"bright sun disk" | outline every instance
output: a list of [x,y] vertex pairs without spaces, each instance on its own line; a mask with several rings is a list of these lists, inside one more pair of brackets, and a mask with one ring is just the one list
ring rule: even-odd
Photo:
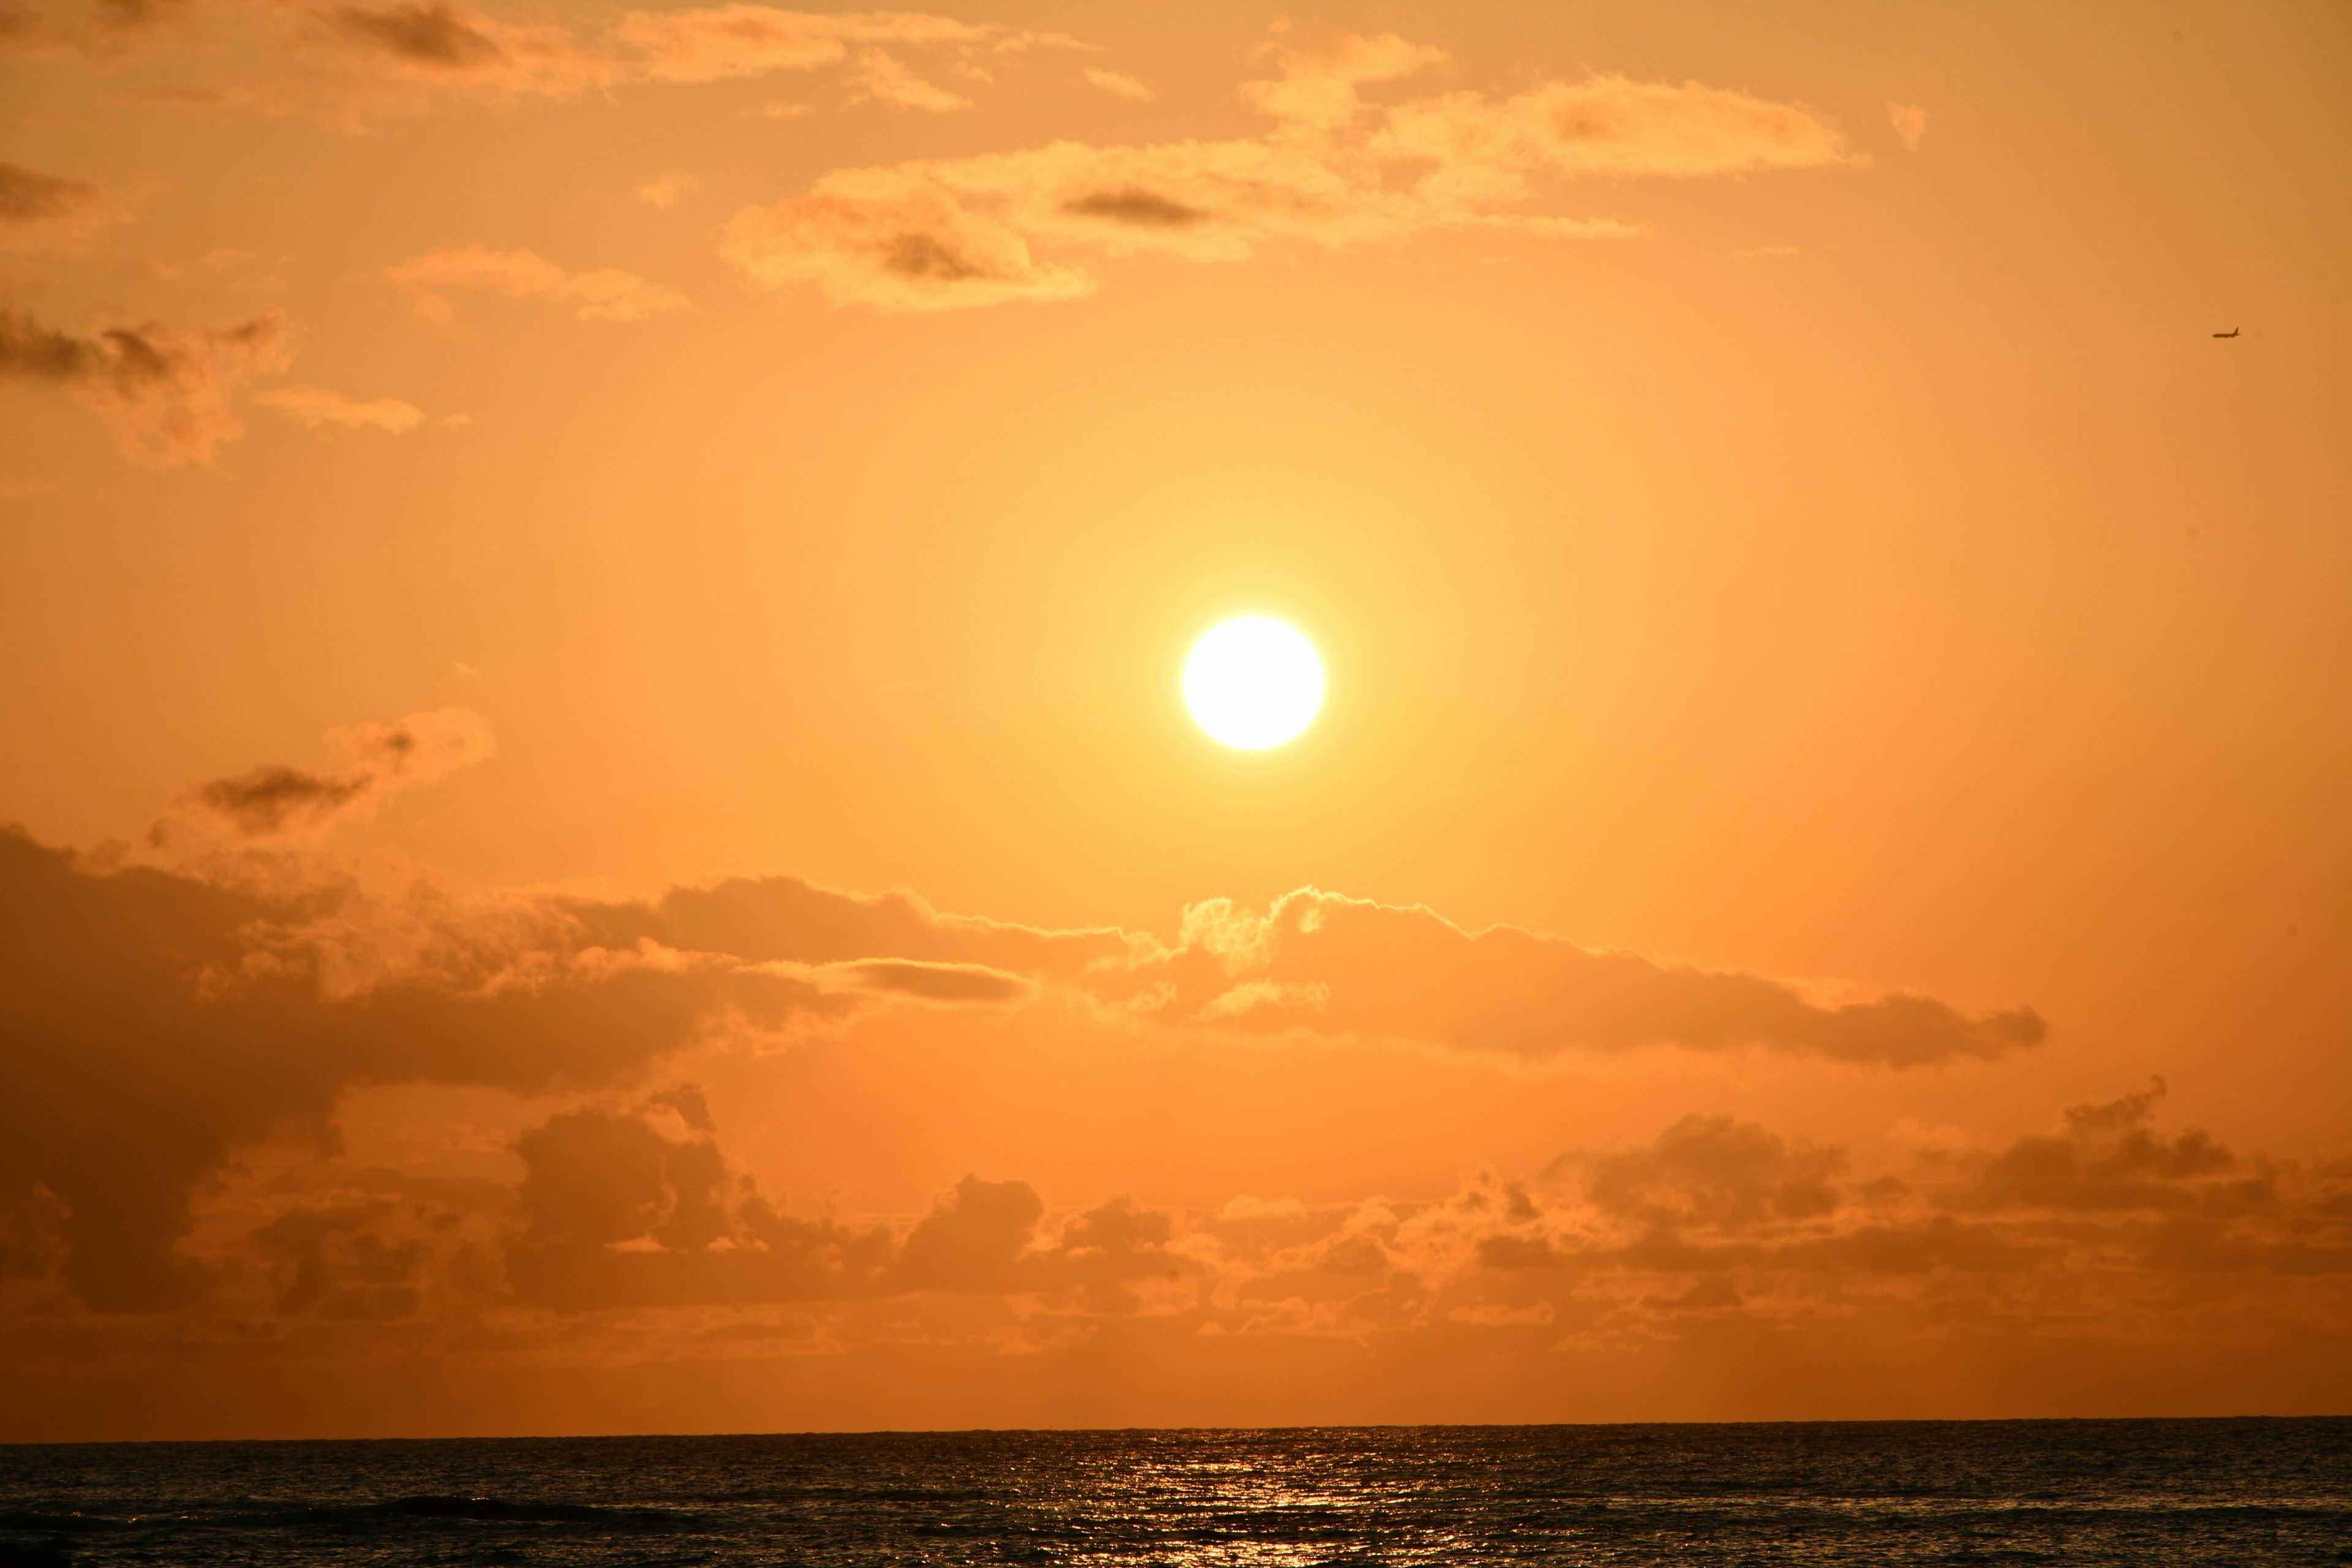
[[1318,710],[1324,689],[1323,668],[1313,647],[1299,632],[1277,619],[1252,616],[1228,621],[1212,629],[1195,645],[1185,665],[1183,686],[1187,707],[1202,728],[1215,740],[1237,749],[1262,750],[1286,742],[1302,731]]

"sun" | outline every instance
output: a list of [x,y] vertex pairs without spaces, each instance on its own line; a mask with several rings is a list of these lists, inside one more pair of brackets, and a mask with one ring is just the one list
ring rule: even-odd
[[1291,740],[1311,721],[1321,703],[1325,680],[1320,660],[1306,637],[1288,625],[1266,616],[1236,617],[1212,629],[1194,646],[1184,668],[1183,686],[1186,703],[1195,720],[1212,738],[1236,749],[1264,750]]

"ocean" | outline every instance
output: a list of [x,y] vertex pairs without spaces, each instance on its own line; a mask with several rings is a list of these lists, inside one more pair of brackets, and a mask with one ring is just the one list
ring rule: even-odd
[[2352,1418],[1195,1430],[0,1446],[0,1564],[1924,1564],[1927,1563],[2213,1564],[2352,1563]]

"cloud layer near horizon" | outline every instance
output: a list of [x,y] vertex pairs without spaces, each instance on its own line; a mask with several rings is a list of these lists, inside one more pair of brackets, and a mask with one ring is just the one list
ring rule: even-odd
[[2343,1333],[2352,1265],[2352,1165],[2283,1163],[2243,1155],[2200,1132],[2158,1128],[2161,1086],[2068,1110],[2055,1126],[1992,1147],[1923,1150],[1895,1171],[1855,1172],[1850,1153],[1729,1116],[1685,1116],[1629,1146],[1568,1152],[1542,1170],[1509,1175],[1477,1169],[1443,1196],[1368,1194],[1335,1204],[1240,1194],[1213,1209],[1157,1208],[1119,1194],[1058,1206],[1024,1180],[966,1174],[919,1215],[794,1214],[730,1159],[700,1089],[686,1083],[633,1100],[594,1095],[519,1135],[515,1182],[423,1177],[324,1156],[299,1183],[234,1176],[208,1189],[169,1297],[94,1294],[86,1216],[47,1183],[0,1204],[0,1345],[37,1323],[92,1322],[87,1307],[173,1310],[194,1321],[341,1325],[341,1339],[528,1335],[555,1357],[601,1359],[611,1333],[628,1336],[635,1356],[681,1354],[713,1332],[842,1352],[870,1343],[1026,1352],[1072,1343],[1113,1322],[1160,1324],[1190,1336],[1402,1343],[1439,1334],[1487,1335],[1490,1355],[1623,1350],[1693,1335],[1812,1335],[1854,1325],[1933,1338],[2084,1331],[2123,1342],[2242,1331]]
[[326,1138],[338,1097],[364,1085],[422,1083],[593,1092],[628,1086],[687,1047],[715,1038],[780,1040],[883,1006],[1070,1006],[1114,1028],[1382,1039],[1527,1058],[1652,1046],[1718,1052],[1745,1047],[1886,1068],[1997,1055],[2039,1040],[2042,1022],[2025,1008],[1971,1020],[1940,1001],[1901,995],[1830,1009],[1762,977],[1675,967],[1502,927],[1469,933],[1433,914],[1301,889],[1258,915],[1220,899],[1190,909],[1175,942],[1112,929],[1050,931],[937,912],[906,893],[859,898],[785,876],[728,879],[635,901],[520,893],[463,894],[411,873],[372,871],[322,850],[320,837],[404,789],[479,762],[495,744],[479,715],[449,709],[332,732],[326,769],[269,765],[191,789],[153,828],[142,864],[108,863],[0,830],[0,1008],[11,1020],[5,1067],[20,1091],[0,1107],[0,1190],[20,1204],[43,1192],[62,1206],[63,1277],[93,1305],[166,1305],[197,1288],[174,1249],[194,1193],[245,1143],[287,1133]]

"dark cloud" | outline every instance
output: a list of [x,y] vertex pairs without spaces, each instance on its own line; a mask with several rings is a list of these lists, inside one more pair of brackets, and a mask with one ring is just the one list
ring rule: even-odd
[[1033,989],[1023,978],[981,965],[888,960],[849,964],[846,971],[871,990],[934,1001],[951,1003],[1001,1003],[1020,1000]]
[[0,376],[26,380],[68,382],[101,370],[106,358],[100,345],[44,326],[23,313],[0,310]]
[[352,41],[422,66],[457,70],[496,66],[505,55],[470,10],[444,3],[395,5],[377,11],[356,5],[331,6],[320,13],[330,27]]
[[633,1111],[593,1106],[558,1115],[518,1142],[528,1173],[519,1193],[524,1228],[509,1245],[507,1268],[520,1300],[562,1310],[815,1300],[865,1293],[878,1279],[894,1249],[888,1231],[796,1219],[781,1214],[751,1181],[730,1168],[708,1126],[674,1137],[654,1125],[646,1111],[679,1102],[702,1110],[699,1092],[679,1090]]
[[1916,1180],[1844,1181],[1847,1152],[1786,1140],[1756,1122],[1687,1116],[1635,1150],[1563,1157],[1548,1175],[1578,1184],[1584,1206],[1555,1204],[1538,1215],[1517,1214],[1475,1244],[1478,1260],[1494,1270],[1574,1268],[1587,1277],[1620,1269],[1759,1279],[1771,1275],[1983,1276],[2032,1274],[2079,1283],[2197,1273],[2323,1275],[2352,1270],[2352,1172],[2298,1173],[2284,1164],[2247,1161],[2195,1128],[2167,1135],[2150,1125],[2165,1088],[2159,1079],[2147,1090],[2067,1110],[2059,1131],[2024,1135],[1997,1152],[1925,1155]]
[[204,1280],[176,1252],[193,1193],[242,1145],[287,1131],[321,1136],[338,1096],[357,1085],[421,1081],[491,1085],[526,1092],[594,1085],[633,1073],[696,1039],[714,1020],[737,1015],[771,1027],[841,1009],[807,982],[736,965],[668,966],[582,945],[557,921],[528,926],[526,942],[506,926],[441,932],[425,957],[354,992],[337,993],[321,930],[364,929],[370,911],[331,889],[276,899],[149,867],[104,870],[10,830],[0,833],[0,1205],[49,1193],[62,1205],[63,1277],[88,1302],[110,1309],[158,1308],[188,1299]]
[[329,745],[339,765],[322,772],[268,763],[231,778],[208,782],[191,791],[179,810],[157,824],[150,838],[160,846],[189,833],[222,825],[247,838],[321,831],[346,818],[372,811],[394,793],[438,781],[494,753],[495,741],[487,720],[468,710],[449,708],[409,714],[394,723],[349,726],[330,732]]
[[[592,1092],[622,1085],[717,1029],[784,1035],[899,998],[940,1005],[1002,1005],[1054,988],[1120,1014],[1202,1030],[1291,1028],[1402,1037],[1521,1053],[1664,1041],[1710,1050],[1750,1041],[1847,1059],[1903,1064],[1992,1051],[2018,1029],[1915,997],[1824,1010],[1756,977],[1679,970],[1503,929],[1470,935],[1429,914],[1301,892],[1259,920],[1220,903],[1194,909],[1175,948],[1115,930],[1051,931],[940,914],[907,894],[854,897],[786,877],[735,879],[643,901],[465,897],[427,888],[384,889],[319,859],[307,837],[488,753],[493,742],[478,715],[449,710],[334,731],[329,768],[268,767],[194,790],[152,836],[177,867],[98,865],[12,832],[0,837],[0,1044],[13,1092],[0,1102],[0,1195],[13,1269],[47,1257],[83,1300],[109,1309],[168,1307],[204,1289],[204,1271],[179,1252],[192,1197],[243,1145],[289,1134],[324,1139],[338,1097],[363,1085],[416,1082]],[[524,1227],[508,1262],[518,1291],[547,1305],[811,1299],[877,1289],[1079,1291],[1106,1303],[1187,1271],[1155,1219],[1108,1207],[1046,1246],[1036,1239],[1043,1202],[1021,1184],[968,1183],[904,1243],[790,1217],[726,1172],[700,1093],[683,1087],[630,1111],[582,1108],[525,1140]],[[1744,1124],[1695,1118],[1591,1168],[1587,1199],[1602,1216],[1685,1246],[1812,1219],[1831,1205],[1838,1158]],[[1976,1179],[1979,1204],[2183,1207],[2181,1182],[2210,1215],[2231,1191],[2231,1155],[2196,1138],[2155,1139],[2138,1100],[2074,1112],[2063,1139],[2023,1142]],[[407,1211],[346,1203],[268,1238],[306,1310],[391,1311],[402,1299],[387,1271],[409,1255],[388,1237]],[[1334,1277],[1379,1267],[1379,1245],[1360,1235],[1326,1244],[1307,1269]],[[73,340],[18,333],[19,359],[82,354]],[[1515,1240],[1487,1249],[1498,1264],[1537,1258]],[[317,1282],[330,1257],[343,1258],[338,1295]]]
[[1042,1199],[1025,1181],[988,1182],[967,1174],[950,1195],[916,1226],[903,1246],[893,1278],[904,1289],[1001,1293],[1017,1287],[1016,1266],[1045,1211]]
[[1005,275],[999,268],[992,268],[985,257],[954,246],[943,237],[931,234],[909,233],[894,236],[883,251],[882,267],[900,278],[940,283],[950,283],[999,279]]
[[98,186],[85,181],[44,174],[18,164],[0,161],[0,226],[24,226],[70,218],[102,205],[106,198]]
[[1064,203],[1062,210],[1081,216],[1098,217],[1123,224],[1152,228],[1186,227],[1206,220],[1208,213],[1138,186],[1089,194]]
[[236,778],[210,782],[194,793],[197,803],[228,819],[242,834],[261,835],[278,832],[291,819],[323,820],[367,792],[372,780],[365,774],[334,778],[280,765],[263,765]]
[[231,401],[238,389],[253,376],[283,368],[290,357],[286,317],[273,308],[240,322],[214,327],[179,328],[155,324],[105,330],[86,340],[45,326],[21,313],[0,310],[0,377],[49,384],[70,389],[106,421],[122,449],[136,458],[160,464],[211,461],[218,445],[242,435],[244,426]]
[[1758,975],[1665,965],[1631,952],[1596,951],[1506,926],[1469,933],[1423,907],[1402,908],[1304,889],[1278,900],[1263,917],[1220,899],[1188,910],[1181,943],[1139,973],[1173,986],[1159,1016],[1246,1031],[1312,1030],[1397,1037],[1534,1058],[1578,1047],[1616,1051],[1653,1044],[1717,1052],[1749,1046],[1860,1064],[1910,1068],[1962,1058],[1991,1058],[2042,1040],[2046,1028],[2027,1007],[1969,1018],[1941,1000],[1901,994],[1829,1008],[1807,1001],[1788,985]]
[[1793,1145],[1760,1125],[1724,1117],[1687,1116],[1661,1132],[1647,1148],[1603,1156],[1591,1163],[1586,1196],[1606,1215],[1661,1229],[1695,1226],[1723,1231],[1745,1231],[1766,1220],[1803,1220],[1827,1214],[1839,1205],[1840,1194],[1832,1180],[1846,1162],[1842,1151]]
[[[2176,1211],[2247,1198],[2248,1189],[2247,1173],[2235,1153],[2195,1129],[2168,1140],[2147,1125],[2167,1086],[2157,1078],[2149,1089],[2106,1103],[2070,1107],[2062,1132],[2025,1135],[1990,1163],[1981,1174],[1983,1201],[1990,1206],[2042,1208],[2068,1211]],[[2254,1188],[2263,1187],[2262,1177],[2252,1176]]]
[[422,1237],[398,1221],[406,1218],[397,1199],[377,1197],[292,1209],[256,1231],[256,1239],[285,1277],[274,1305],[283,1314],[365,1319],[394,1319],[415,1315],[422,1302],[417,1279],[426,1250]]

